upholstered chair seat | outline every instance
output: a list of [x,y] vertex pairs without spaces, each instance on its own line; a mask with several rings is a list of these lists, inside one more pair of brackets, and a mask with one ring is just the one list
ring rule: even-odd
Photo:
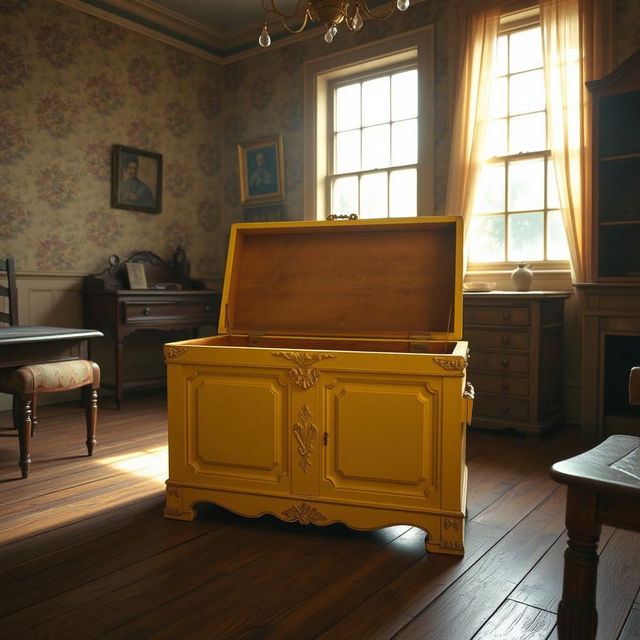
[[20,455],[20,465],[23,478],[27,477],[31,461],[30,454],[30,439],[36,432],[37,423],[36,410],[36,398],[38,394],[63,391],[84,387],[91,387],[91,393],[87,395],[86,415],[87,435],[86,443],[88,455],[92,455],[96,443],[95,436],[97,417],[97,390],[100,384],[100,368],[95,362],[87,360],[68,360],[68,361],[33,364],[10,370],[0,371],[0,392],[12,394],[20,400],[14,404],[14,422],[19,433]]

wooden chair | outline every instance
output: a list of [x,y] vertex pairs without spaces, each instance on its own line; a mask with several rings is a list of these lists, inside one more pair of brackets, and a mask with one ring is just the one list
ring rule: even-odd
[[[93,454],[96,441],[95,437],[97,420],[97,393],[100,383],[100,370],[98,365],[93,361],[76,359],[27,365],[16,368],[0,369],[0,392],[13,395],[13,417],[14,427],[18,430],[20,455],[19,462],[23,478],[27,478],[31,461],[30,452],[31,437],[35,435],[37,427],[36,407],[38,394],[65,391],[83,387],[90,387],[90,393],[85,393],[86,403],[86,444],[89,457]],[[18,325],[17,292],[14,259],[0,260],[0,274],[6,273],[7,285],[0,285],[0,302],[5,298],[4,310],[0,312],[0,322],[11,326]]]

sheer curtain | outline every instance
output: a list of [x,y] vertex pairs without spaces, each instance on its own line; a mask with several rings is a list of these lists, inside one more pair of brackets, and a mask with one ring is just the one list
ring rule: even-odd
[[[484,6],[465,15],[460,44],[461,56],[457,77],[457,88],[455,102],[446,202],[445,209],[447,215],[460,215],[464,217],[465,238],[469,227],[474,201],[475,186],[482,163],[481,151],[486,130],[490,92],[490,80],[497,41],[500,13],[500,5],[494,2],[492,6]],[[465,255],[465,270],[467,262]]]
[[574,282],[584,282],[588,274],[587,228],[588,220],[586,214],[589,197],[586,173],[588,166],[586,141],[588,137],[585,125],[585,105],[586,95],[584,87],[581,29],[580,0],[540,0],[540,16],[542,32],[549,140],[566,234],[571,254],[572,276]]

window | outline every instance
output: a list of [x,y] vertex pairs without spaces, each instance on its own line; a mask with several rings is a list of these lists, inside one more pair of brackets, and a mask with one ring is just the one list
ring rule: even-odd
[[338,214],[358,213],[360,218],[417,216],[417,185],[418,79],[417,68],[413,67],[390,70],[382,74],[339,82],[332,84],[329,117],[332,124],[330,163],[327,185],[331,213]]
[[433,214],[433,28],[429,26],[347,51],[311,61],[305,65],[305,167],[310,173],[305,172],[305,218],[324,219],[330,214],[342,215],[356,213],[360,218],[401,217]]
[[478,178],[473,215],[468,236],[469,263],[484,263],[569,261],[569,256],[547,139],[547,124],[541,31],[537,17],[517,20],[512,19],[502,20],[495,59],[488,128],[483,156],[486,160]]

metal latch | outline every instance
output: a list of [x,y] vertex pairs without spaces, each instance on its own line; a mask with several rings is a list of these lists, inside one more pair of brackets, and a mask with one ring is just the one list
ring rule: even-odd
[[260,331],[248,334],[248,346],[256,347],[260,347],[264,346],[264,338],[266,331]]
[[429,340],[432,334],[426,333],[424,334],[409,335],[409,353],[429,353]]

